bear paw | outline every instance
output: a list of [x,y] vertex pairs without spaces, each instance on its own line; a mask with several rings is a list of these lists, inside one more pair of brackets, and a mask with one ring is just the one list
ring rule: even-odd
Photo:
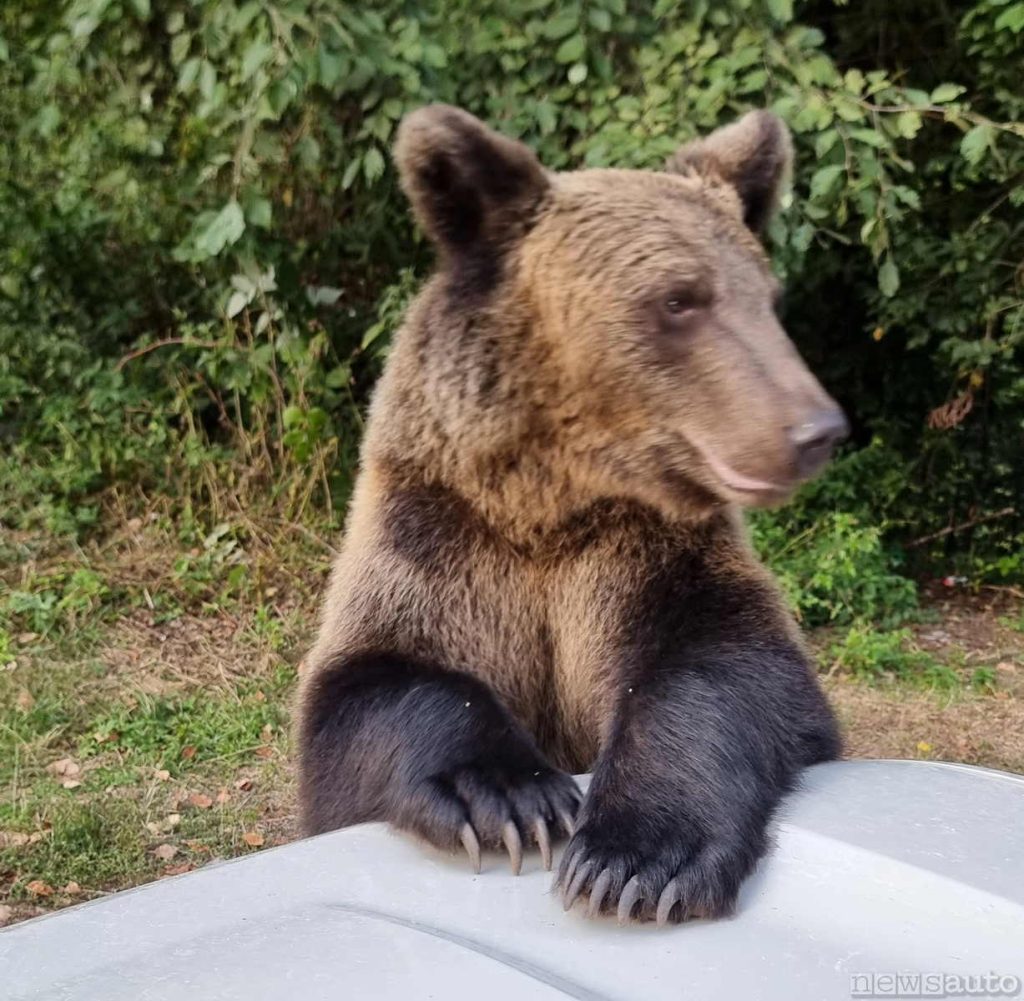
[[518,875],[521,870],[524,846],[539,848],[545,869],[552,868],[552,841],[571,834],[581,795],[572,777],[547,765],[532,764],[524,769],[471,764],[425,778],[406,792],[393,820],[396,826],[413,832],[438,848],[455,851],[460,844],[467,853],[476,872],[481,869],[481,848],[504,848],[508,853],[513,874]]
[[651,839],[658,848],[648,851],[632,846],[641,841],[609,836],[600,826],[587,821],[573,836],[562,858],[553,888],[560,891],[566,912],[579,899],[587,898],[587,917],[616,912],[620,925],[631,920],[647,921],[656,920],[659,925],[696,918],[718,918],[732,913],[740,886],[753,867],[760,852],[740,845],[731,846],[709,839],[666,833],[663,838]]

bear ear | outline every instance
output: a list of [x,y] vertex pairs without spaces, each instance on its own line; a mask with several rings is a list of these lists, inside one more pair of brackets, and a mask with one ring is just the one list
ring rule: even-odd
[[745,224],[758,235],[762,234],[776,207],[782,190],[788,179],[792,163],[792,143],[787,126],[775,115],[766,111],[751,111],[730,125],[717,129],[706,137],[683,145],[669,160],[666,166],[668,170],[680,173],[694,173],[721,178],[736,189],[743,205]]
[[523,144],[496,133],[473,116],[457,108],[436,103],[406,115],[399,128],[394,153],[403,186],[421,226],[443,253],[450,257],[486,255],[496,257],[531,227],[538,207],[549,186],[548,175],[532,151]]

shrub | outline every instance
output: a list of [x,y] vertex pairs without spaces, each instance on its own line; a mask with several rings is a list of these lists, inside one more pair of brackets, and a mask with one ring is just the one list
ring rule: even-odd
[[[793,196],[772,231],[777,263],[792,289],[786,319],[800,345],[855,419],[859,447],[881,436],[893,471],[910,470],[881,540],[934,537],[916,552],[925,560],[958,558],[993,575],[1020,573],[1022,468],[1017,460],[1024,412],[1022,260],[1024,148],[1019,75],[1020,5],[1003,0],[905,5],[736,0],[726,3],[517,0],[345,3],[334,0],[66,0],[52,5],[13,0],[0,9],[0,125],[7,140],[0,149],[0,435],[11,445],[0,469],[5,522],[75,532],[91,528],[103,490],[162,492],[222,511],[258,496],[299,517],[313,504],[344,503],[358,443],[361,410],[401,304],[425,267],[425,249],[412,231],[387,153],[396,125],[406,110],[435,99],[458,103],[535,146],[548,165],[654,166],[681,141],[754,105],[770,105],[791,124],[799,150]],[[858,526],[827,521],[823,535],[854,537],[888,503],[876,482],[855,483],[855,504],[873,513]]]
[[870,682],[885,682],[900,681],[931,688],[948,689],[957,687],[960,682],[959,676],[951,667],[941,664],[927,652],[915,648],[909,629],[881,631],[868,624],[860,623],[850,627],[844,636],[830,647],[829,654],[835,666],[845,670],[858,679]]

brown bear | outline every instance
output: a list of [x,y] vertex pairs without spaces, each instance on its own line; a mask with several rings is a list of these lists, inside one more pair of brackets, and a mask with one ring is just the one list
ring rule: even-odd
[[[518,872],[524,845],[536,845],[550,869],[552,837],[571,835],[556,878],[566,908],[584,897],[590,914],[670,921],[726,914],[766,846],[769,817],[803,767],[838,754],[837,729],[779,589],[749,547],[738,508],[778,502],[823,465],[846,428],[842,413],[803,364],[776,317],[779,288],[758,238],[777,202],[792,154],[788,132],[769,112],[753,112],[678,151],[662,172],[612,169],[548,172],[530,150],[453,107],[431,106],[410,114],[400,128],[394,156],[417,219],[438,250],[440,268],[411,305],[374,396],[345,537],[302,684],[299,726],[302,817],[309,835],[365,821],[386,821],[449,851],[462,844],[479,871],[481,846],[505,846]],[[592,785],[582,799],[569,773],[593,769]]]

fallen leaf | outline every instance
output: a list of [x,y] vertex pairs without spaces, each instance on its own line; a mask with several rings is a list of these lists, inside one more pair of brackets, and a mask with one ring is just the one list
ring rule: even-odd
[[82,782],[76,779],[65,779],[61,784],[64,789],[71,790],[81,786]]
[[927,753],[932,750],[932,746],[930,743],[923,741],[919,741],[916,746],[918,751],[921,753]]
[[146,830],[151,834],[158,837],[162,832],[161,826],[155,822],[151,821],[145,823]]
[[265,724],[261,731],[261,738],[266,742],[271,740],[274,732],[274,727],[270,724]]
[[191,744],[182,748],[181,753],[181,757],[186,760],[191,759],[195,756],[197,748]]
[[170,772],[165,769],[156,769],[154,772],[154,778],[160,781],[168,781],[170,778]]
[[234,781],[234,786],[237,790],[244,791],[249,791],[253,786],[253,780],[248,778],[245,778]]
[[81,893],[82,891],[81,886],[75,881],[69,881],[62,889],[62,893],[73,896]]
[[165,821],[166,825],[171,828],[177,827],[181,820],[181,816],[180,813],[171,813],[166,816]]
[[26,713],[32,709],[35,703],[35,699],[27,688],[22,688],[17,695],[15,702],[17,709]]
[[226,788],[222,788],[218,793],[216,797],[216,802],[219,804],[223,804],[229,801],[231,797],[229,793]]
[[256,749],[254,753],[258,757],[262,759],[270,758],[273,754],[273,748],[266,746],[261,746]]
[[34,632],[23,632],[18,634],[17,641],[21,646],[32,642],[38,638],[38,634]]
[[242,837],[245,844],[251,847],[256,848],[263,846],[265,840],[263,835],[258,832],[245,832]]
[[190,851],[197,853],[210,853],[211,849],[201,841],[193,839],[185,842]]
[[189,795],[188,800],[189,804],[199,809],[209,809],[213,804],[213,799],[208,795],[200,793],[194,793]]
[[0,905],[0,926],[4,926],[12,920],[13,916],[13,908],[7,905]]
[[117,731],[110,731],[103,734],[97,734],[94,739],[98,743],[110,743],[117,742],[120,738],[120,733]]
[[255,700],[262,703],[266,701],[266,697],[265,693],[261,690],[257,690],[254,696]]
[[179,875],[190,871],[194,868],[192,863],[185,862],[177,865],[165,867],[161,874],[164,876],[170,876]]
[[77,776],[80,772],[80,767],[72,758],[64,758],[53,762],[47,766],[47,770],[58,776],[71,777]]
[[42,880],[33,880],[26,884],[26,889],[29,894],[40,897],[48,897],[54,894],[54,888]]
[[153,851],[155,857],[163,861],[170,861],[178,852],[177,846],[165,843],[156,847]]

